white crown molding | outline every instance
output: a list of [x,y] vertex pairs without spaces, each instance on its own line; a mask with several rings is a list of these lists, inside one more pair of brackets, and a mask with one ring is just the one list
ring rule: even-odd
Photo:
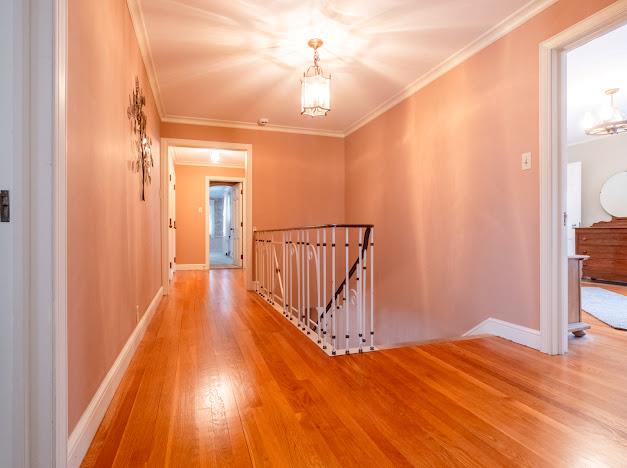
[[489,317],[462,335],[468,337],[478,335],[492,335],[497,336],[534,349],[540,349],[540,331],[505,321]]
[[345,136],[343,132],[330,130],[318,130],[307,128],[276,125],[269,124],[265,126],[260,126],[255,123],[247,122],[218,120],[202,118],[196,118],[177,116],[166,116],[161,120],[165,123],[183,124],[205,126],[234,128],[261,131],[265,131],[302,134],[320,136],[342,138]]
[[163,105],[144,21],[139,4],[139,0],[127,0],[128,6],[152,90],[162,122],[169,123],[266,131],[343,138],[365,125],[446,73],[521,25],[559,0],[532,0],[476,39],[421,76],[398,93],[388,99],[349,126],[346,130],[317,130],[309,128],[275,125],[260,126],[253,122],[247,122],[167,115]]
[[349,126],[343,133],[347,136],[373,120],[457,66],[520,26],[559,0],[532,0],[473,41],[424,74],[397,94],[388,99]]
[[72,468],[79,467],[91,443],[129,364],[151,321],[163,295],[163,288],[160,287],[140,320],[100,385],[69,437],[68,442],[68,450],[67,467]]
[[152,59],[152,55],[144,20],[140,5],[138,0],[127,0],[127,5],[144,64],[152,92],[160,119],[162,120],[166,114],[162,100],[155,67]]
[[183,162],[176,161],[174,166],[192,166],[205,167],[228,168],[241,169],[245,169],[245,164],[225,164],[206,162],[182,161]]

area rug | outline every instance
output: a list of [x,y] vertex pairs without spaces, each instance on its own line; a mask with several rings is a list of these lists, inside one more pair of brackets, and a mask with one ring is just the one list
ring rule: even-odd
[[627,296],[600,288],[594,287],[582,287],[581,295],[582,303],[582,309],[612,327],[623,330],[627,330]]

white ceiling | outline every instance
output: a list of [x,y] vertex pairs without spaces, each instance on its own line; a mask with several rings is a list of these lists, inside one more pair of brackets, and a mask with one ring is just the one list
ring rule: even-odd
[[175,164],[205,166],[240,167],[245,168],[246,151],[242,151],[218,149],[190,147],[170,147]]
[[[144,27],[139,28],[140,40],[149,57],[149,72],[154,72],[164,118],[209,119],[219,121],[255,123],[260,117],[267,117],[273,125],[342,132],[376,108],[400,93],[413,82],[474,41],[523,7],[530,8],[529,0],[148,0],[130,0],[138,3]],[[300,76],[312,60],[312,51],[307,46],[307,39],[319,36],[326,42],[320,51],[321,64],[332,76],[332,110],[327,117],[314,119],[300,115]],[[536,0],[530,4],[551,2]]]
[[571,51],[567,55],[567,109],[568,143],[572,144],[599,138],[585,135],[582,123],[586,111],[596,112],[602,105],[609,103],[604,91],[611,88],[620,88],[620,92],[615,97],[615,101],[627,116],[627,26],[623,26],[580,47]]

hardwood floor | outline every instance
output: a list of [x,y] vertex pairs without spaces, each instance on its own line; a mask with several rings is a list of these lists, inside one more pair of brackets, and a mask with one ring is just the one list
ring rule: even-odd
[[118,390],[82,466],[322,466],[627,466],[627,338],[601,333],[595,325],[586,337],[572,341],[568,356],[551,357],[495,337],[430,344],[334,358],[327,357],[275,311],[244,289],[242,270],[215,270],[208,272],[178,272],[173,293],[162,302]]

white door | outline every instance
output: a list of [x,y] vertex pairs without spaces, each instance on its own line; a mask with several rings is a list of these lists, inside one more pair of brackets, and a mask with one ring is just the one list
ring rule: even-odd
[[[22,414],[22,399],[19,394],[24,392],[24,384],[20,382],[25,363],[20,336],[24,336],[23,317],[30,313],[20,307],[20,298],[24,296],[24,288],[21,276],[22,253],[20,230],[25,224],[24,217],[29,216],[24,207],[24,184],[16,186],[22,166],[21,161],[27,154],[20,141],[23,129],[21,119],[24,102],[22,98],[24,78],[22,56],[18,55],[20,37],[25,35],[22,25],[16,18],[20,18],[21,7],[17,1],[0,1],[0,110],[0,139],[2,146],[0,153],[0,191],[10,199],[0,199],[0,214],[5,214],[0,220],[0,435],[0,467],[20,466],[24,430]],[[2,207],[2,202],[9,203],[8,210]]]
[[243,187],[243,183],[239,183],[233,186],[232,195],[232,221],[233,229],[232,233],[233,257],[233,264],[241,268],[243,257],[243,246],[242,242],[243,236]]
[[582,181],[582,162],[574,162],[568,164],[567,169],[567,235],[568,255],[575,255],[575,228],[580,227],[582,219],[582,203],[581,199]]
[[169,266],[169,280],[172,281],[176,267],[176,176],[173,162],[171,157],[168,157],[168,169],[169,173],[168,194],[168,218]]

